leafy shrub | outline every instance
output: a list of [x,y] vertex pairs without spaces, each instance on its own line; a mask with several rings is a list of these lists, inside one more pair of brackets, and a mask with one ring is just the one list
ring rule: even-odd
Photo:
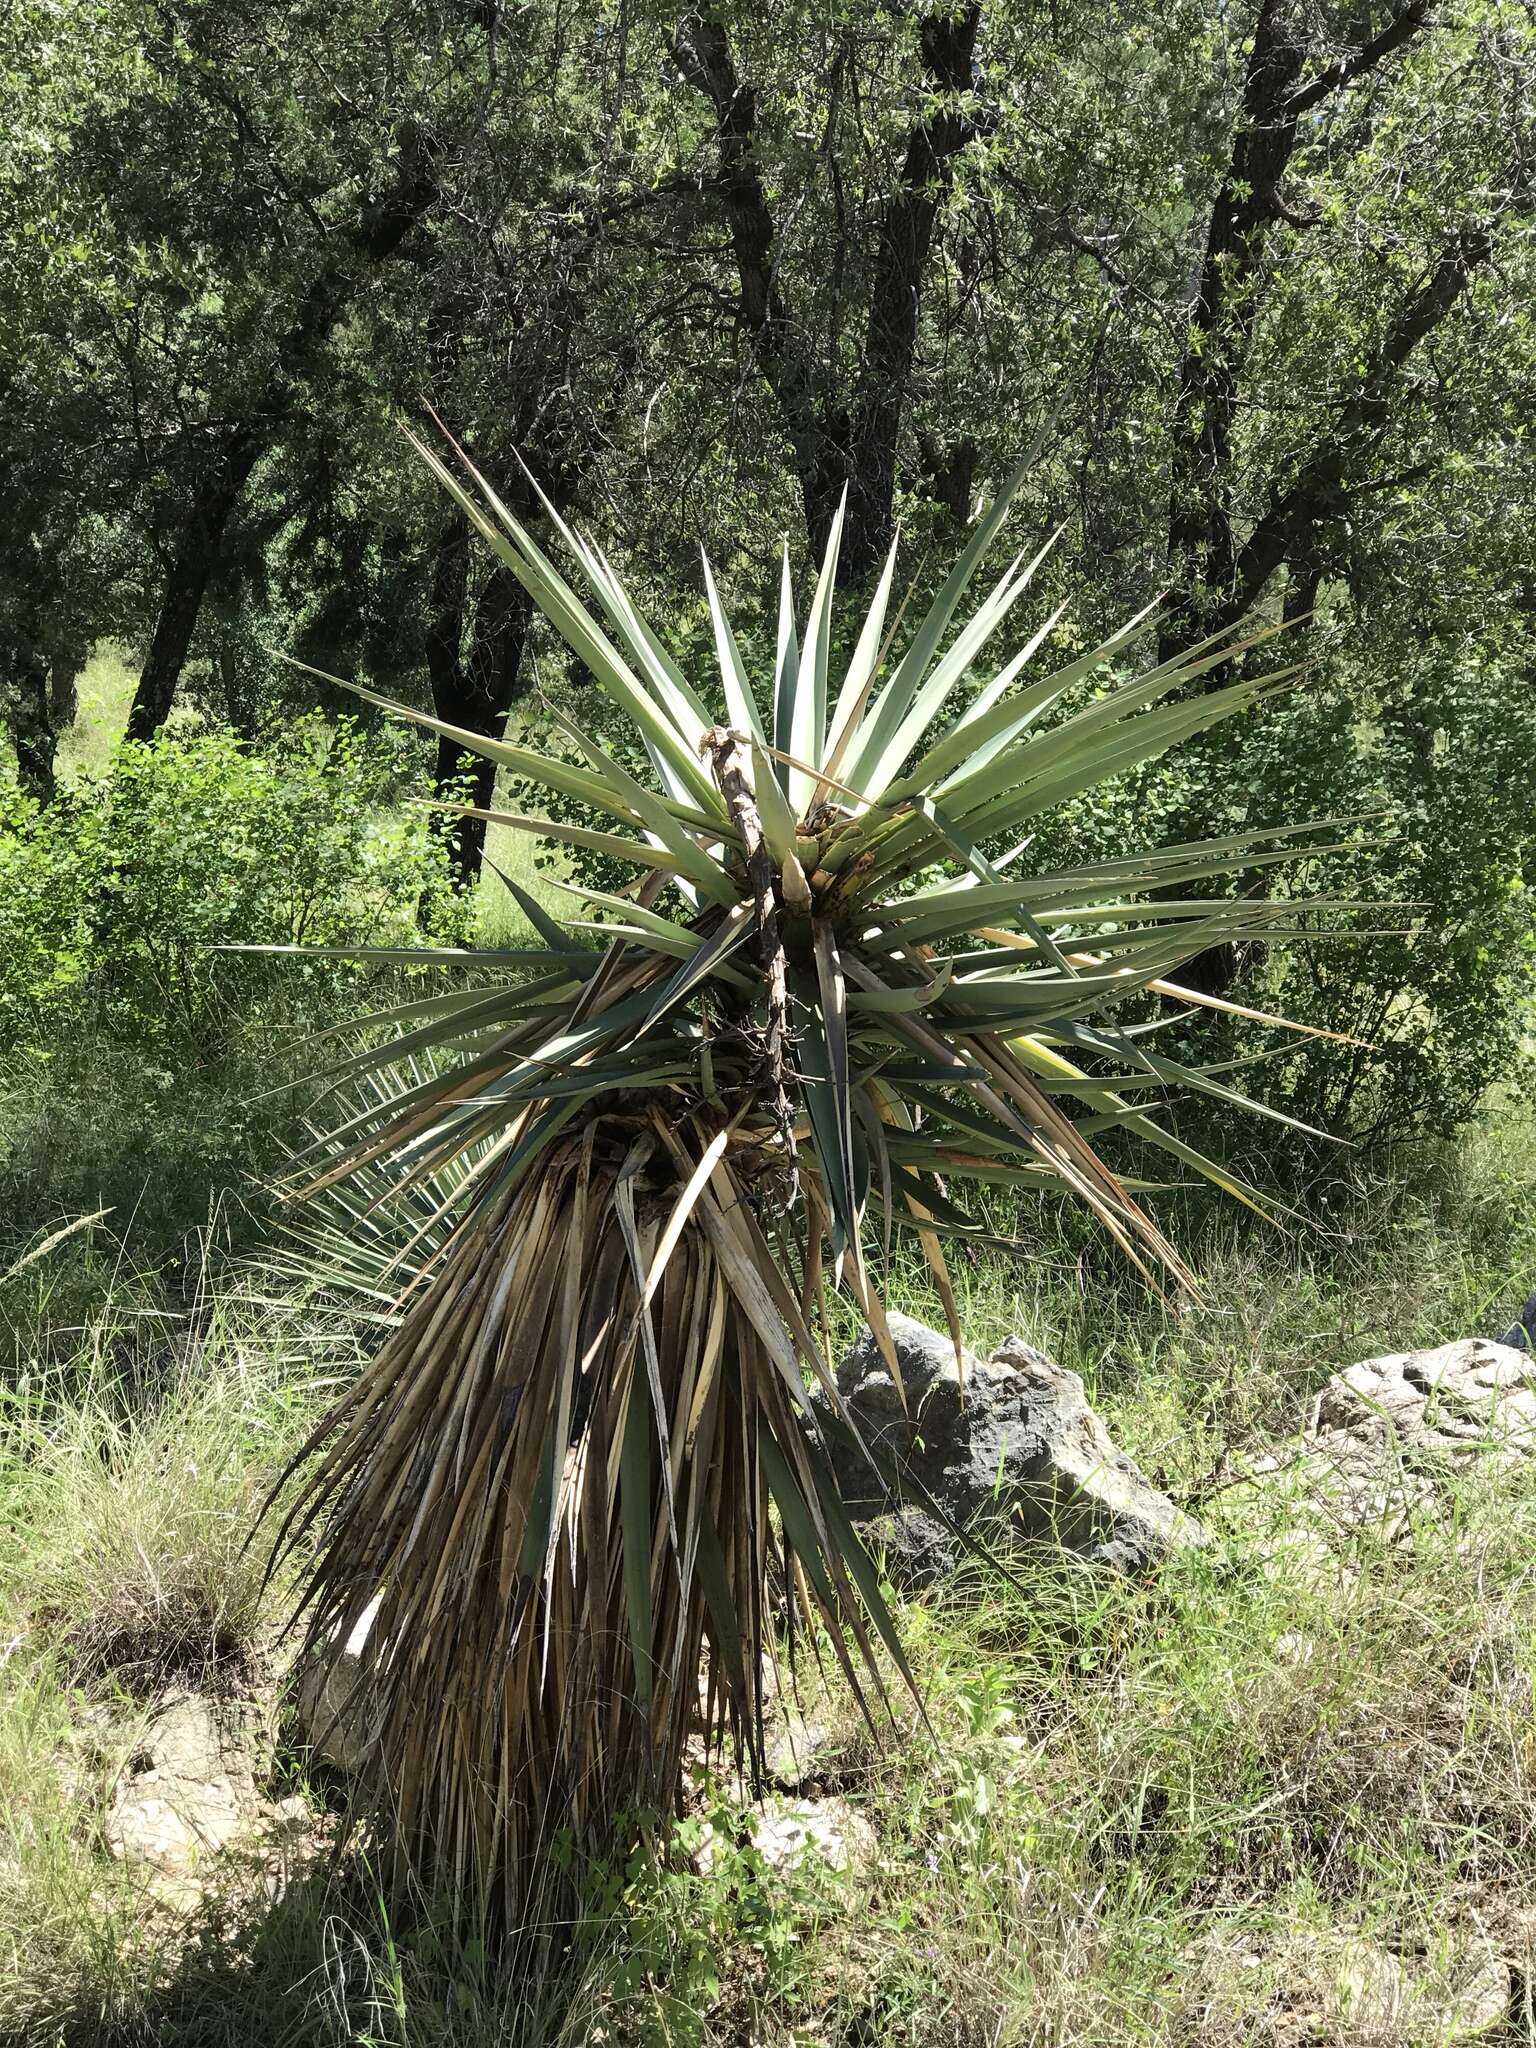
[[1449,1135],[1468,1123],[1490,1083],[1526,1078],[1532,998],[1536,993],[1536,895],[1529,886],[1536,841],[1529,766],[1536,757],[1536,704],[1520,665],[1470,634],[1408,647],[1368,642],[1327,651],[1316,681],[1244,735],[1239,759],[1212,760],[1194,794],[1214,832],[1286,813],[1349,820],[1347,851],[1288,873],[1276,887],[1299,898],[1327,894],[1379,907],[1347,918],[1367,935],[1340,942],[1275,946],[1251,954],[1232,996],[1350,1039],[1291,1041],[1276,1059],[1276,1036],[1264,1027],[1203,1024],[1201,1038],[1211,1058],[1264,1051],[1272,1063],[1249,1070],[1256,1091],[1284,1110],[1356,1144]]
[[240,945],[367,946],[417,942],[421,929],[456,937],[465,912],[452,892],[425,813],[397,805],[404,766],[398,743],[313,717],[296,723],[259,753],[215,730],[120,747],[108,773],[70,786],[44,811],[12,789],[0,801],[0,1049],[57,1050],[63,1035],[87,1021],[177,1062],[217,1054],[237,1026],[265,1014],[287,1016],[320,1009],[367,971],[352,963],[286,960],[217,950]]
[[[369,984],[386,1003],[399,981],[428,972],[374,963],[219,951],[238,944],[394,945],[461,936],[472,906],[453,894],[427,813],[400,801],[413,756],[396,739],[311,716],[253,750],[228,733],[197,731],[118,748],[104,773],[69,781],[46,811],[0,787],[0,1269],[47,1225],[100,1208],[112,1211],[115,1231],[131,1226],[140,1257],[155,1265],[173,1306],[196,1281],[185,1238],[219,1204],[226,1229],[240,1236],[261,1210],[251,1182],[268,1171],[298,1105],[281,1083],[316,1060],[282,1058],[285,1048]],[[104,1277],[93,1269],[65,1291],[89,1301]],[[27,1316],[14,1336],[23,1356],[32,1348],[40,1319]],[[83,1247],[71,1239],[65,1264],[78,1264]]]

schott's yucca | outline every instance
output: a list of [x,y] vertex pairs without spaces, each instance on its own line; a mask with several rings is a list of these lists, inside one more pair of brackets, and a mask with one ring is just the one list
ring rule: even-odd
[[1170,1060],[1114,1010],[1150,990],[1182,1004],[1179,964],[1214,944],[1283,928],[1286,908],[1221,893],[1230,874],[1290,857],[1287,832],[1251,833],[1040,873],[1017,844],[1043,812],[1264,700],[1286,672],[1195,691],[1188,686],[1253,643],[1229,632],[1123,681],[1107,666],[1146,626],[1146,612],[1090,652],[1042,675],[1056,612],[987,654],[1024,605],[1041,556],[1016,558],[973,610],[961,609],[1019,480],[1000,490],[926,614],[905,637],[887,632],[894,550],[844,663],[832,658],[837,524],[802,621],[785,571],[773,677],[750,675],[706,565],[719,674],[684,675],[596,547],[548,515],[577,572],[571,582],[469,464],[460,476],[423,448],[441,483],[638,732],[652,769],[643,781],[563,717],[557,722],[582,766],[390,707],[587,809],[592,826],[490,812],[495,821],[630,862],[636,880],[613,897],[575,890],[568,922],[524,904],[541,944],[473,960],[525,972],[392,1011],[384,1043],[343,1063],[353,1110],[308,1178],[331,1256],[367,1265],[381,1199],[408,1220],[398,1318],[378,1357],[314,1433],[283,1540],[317,1534],[305,1596],[310,1647],[347,1635],[375,1601],[380,1776],[394,1852],[517,1925],[556,1838],[601,1846],[620,1815],[675,1812],[688,1742],[702,1734],[756,1768],[773,1657],[809,1636],[871,1703],[902,1651],[831,1477],[826,1433],[852,1430],[828,1368],[827,1289],[845,1287],[888,1350],[878,1274],[894,1228],[920,1244],[959,1341],[942,1243],[973,1230],[960,1190],[966,1180],[1069,1190],[1143,1271],[1187,1282],[1175,1251],[1094,1142],[1118,1128],[1233,1186],[1154,1118],[1147,1104],[1171,1085],[1243,1101],[1219,1074]]

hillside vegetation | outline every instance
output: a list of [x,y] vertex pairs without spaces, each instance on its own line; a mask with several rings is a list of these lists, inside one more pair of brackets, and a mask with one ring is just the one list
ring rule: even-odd
[[[260,1497],[368,1331],[203,1234],[190,1299],[135,1266],[132,1239],[99,1222],[54,1245],[17,1229],[5,1300],[25,1358],[5,1410],[0,1784],[1,2026],[16,2042],[317,2043],[1037,2043],[1444,2042],[1490,1951],[1528,1970],[1536,1940],[1531,1748],[1536,1518],[1528,1479],[1486,1471],[1461,1481],[1441,1512],[1394,1536],[1355,1534],[1332,1567],[1294,1538],[1295,1499],[1228,1485],[1247,1461],[1287,1444],[1326,1373],[1372,1352],[1503,1325],[1536,1265],[1528,1127],[1514,1117],[1450,1158],[1334,1196],[1325,1225],[1298,1242],[1206,1214],[1185,1221],[1207,1300],[1183,1316],[1156,1309],[1100,1256],[1048,1232],[1026,1272],[1000,1261],[967,1268],[962,1312],[977,1344],[1019,1329],[1083,1375],[1121,1442],[1216,1534],[1141,1584],[1042,1551],[1011,1585],[970,1575],[899,1611],[933,1727],[905,1712],[876,1739],[808,1667],[798,1750],[781,1744],[787,1799],[832,1797],[856,1852],[770,1865],[744,1834],[728,1780],[699,1779],[695,1814],[717,1841],[700,1869],[698,1827],[685,1827],[671,1860],[590,1873],[590,1916],[565,1967],[538,1986],[384,1915],[361,1845],[334,1872],[310,1862],[340,1788],[277,1738],[264,1768],[313,1815],[294,1879],[274,1904],[269,1856],[210,1858],[196,1904],[168,1903],[105,1851],[101,1829],[153,1703],[186,1687],[276,1709],[284,1600],[247,1541]],[[892,1296],[915,1313],[937,1313],[912,1269]]]
[[[910,0],[902,6],[534,0],[12,0],[0,41],[0,2048],[1492,2048],[1536,2041],[1536,1454],[1439,1456],[1377,1511],[1344,1517],[1301,1450],[1330,1376],[1370,1356],[1506,1332],[1536,1287],[1536,552],[1536,17],[1529,0]],[[849,1541],[800,1378],[878,1326],[880,1298],[985,1353],[1014,1332],[1078,1376],[1117,1444],[1210,1538],[1123,1576],[1043,1539],[920,1588]],[[336,1669],[371,1602],[396,1775],[385,1799],[320,1740],[294,1613],[308,1591]],[[698,1720],[753,1750],[760,1706],[769,1783],[759,1806]],[[287,1199],[303,1154],[338,1168],[317,1209]]]

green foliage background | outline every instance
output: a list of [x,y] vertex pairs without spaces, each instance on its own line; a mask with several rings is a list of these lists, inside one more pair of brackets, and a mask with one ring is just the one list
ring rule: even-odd
[[[1002,0],[963,10],[724,5],[705,16],[608,0],[580,9],[376,8],[235,0],[22,0],[0,28],[0,681],[19,748],[56,748],[62,793],[45,818],[11,807],[0,856],[17,875],[0,1003],[11,1044],[38,1048],[87,988],[172,1033],[269,999],[249,969],[189,967],[156,949],[274,932],[282,905],[234,879],[240,863],[356,864],[361,900],[381,884],[380,855],[325,816],[312,849],[268,838],[264,773],[288,776],[294,720],[343,712],[343,695],[272,661],[271,645],[423,705],[456,667],[472,711],[495,580],[477,558],[453,581],[453,533],[394,430],[429,402],[510,490],[516,449],[608,550],[692,674],[708,664],[697,544],[707,545],[760,677],[775,598],[762,537],[783,531],[799,569],[817,539],[816,490],[853,478],[881,438],[916,604],[975,506],[1043,425],[1047,433],[1016,518],[1021,541],[1068,522],[1040,607],[1071,594],[1063,649],[1169,587],[1191,620],[1225,600],[1220,548],[1179,541],[1181,517],[1225,523],[1238,547],[1301,490],[1307,511],[1257,598],[1261,612],[1312,611],[1295,635],[1313,678],[1291,705],[1050,824],[1038,857],[1320,813],[1382,813],[1383,850],[1307,882],[1408,903],[1417,934],[1244,958],[1229,994],[1372,1040],[1255,1068],[1255,1084],[1286,1106],[1362,1139],[1456,1127],[1490,1081],[1519,1076],[1531,967],[1532,410],[1536,408],[1530,179],[1536,52],[1527,11],[1505,0],[1359,13],[1324,3],[1042,10]],[[122,797],[71,788],[70,689],[91,649],[115,637],[133,675],[153,654],[184,556],[206,569],[171,721],[209,736],[198,773],[223,784],[218,885],[198,907],[126,865],[107,920],[78,906],[101,886],[82,813],[129,822],[141,771],[125,756]],[[479,709],[551,745],[547,711],[564,706],[605,734],[592,689],[533,625]],[[1310,96],[1272,192],[1244,155],[1261,48]],[[367,237],[418,170],[430,196],[387,257]],[[700,23],[718,31],[737,96],[714,101],[698,56]],[[1443,305],[1412,327],[1447,251],[1472,250]],[[894,372],[885,313],[911,285],[912,337]],[[1189,406],[1208,375],[1227,393],[1197,448]],[[198,524],[249,449],[255,457],[221,524]],[[969,68],[944,82],[933,59],[944,33],[960,36]],[[433,763],[419,746],[394,787],[424,794]],[[927,235],[907,283],[898,242]],[[766,275],[749,273],[757,232],[769,233]]]

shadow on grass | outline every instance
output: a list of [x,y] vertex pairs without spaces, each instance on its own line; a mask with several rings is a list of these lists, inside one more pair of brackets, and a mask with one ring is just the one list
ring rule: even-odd
[[393,1922],[380,1892],[358,1866],[326,1863],[290,1880],[275,1900],[258,1880],[244,1897],[210,1896],[188,1921],[166,1916],[164,1947],[136,1983],[107,1988],[100,1980],[82,1989],[73,2006],[0,2031],[0,2048],[227,2048],[401,2048],[408,2042],[443,2048],[536,2048],[585,2037],[568,2023],[579,1975],[556,1962],[540,1970],[530,1958],[489,1958],[484,1946],[462,1936],[444,1936],[427,1912],[407,1929]]

